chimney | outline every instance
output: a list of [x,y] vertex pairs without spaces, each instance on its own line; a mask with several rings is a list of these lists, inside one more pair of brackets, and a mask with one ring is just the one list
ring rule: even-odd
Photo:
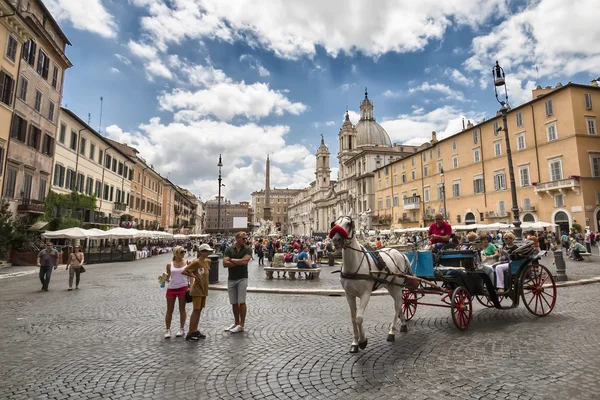
[[463,117],[462,120],[462,130],[464,131],[466,129],[465,126],[465,121]]
[[467,127],[465,128],[470,129],[474,126],[471,120],[468,120],[467,123]]
[[433,143],[437,143],[437,136],[436,131],[432,131],[432,137],[431,141],[432,145]]

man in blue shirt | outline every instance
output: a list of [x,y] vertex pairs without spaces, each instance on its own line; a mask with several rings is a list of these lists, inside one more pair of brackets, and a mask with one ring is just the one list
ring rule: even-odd
[[311,268],[310,261],[309,263],[307,252],[308,248],[305,245],[302,250],[298,255],[297,268]]

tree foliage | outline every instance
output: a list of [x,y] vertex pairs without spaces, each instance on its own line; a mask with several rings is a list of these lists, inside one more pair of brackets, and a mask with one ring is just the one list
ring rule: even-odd
[[10,248],[17,248],[21,246],[29,240],[28,232],[26,228],[24,220],[20,217],[14,215],[9,209],[9,203],[4,200],[0,200],[0,260],[5,259],[7,252]]
[[[95,210],[96,206],[96,197],[83,194],[74,191],[68,194],[59,194],[51,190],[45,200],[45,209],[44,220],[49,222],[48,229],[53,230],[67,229],[73,227],[81,227],[83,224],[84,210]],[[82,211],[78,215],[76,211]]]

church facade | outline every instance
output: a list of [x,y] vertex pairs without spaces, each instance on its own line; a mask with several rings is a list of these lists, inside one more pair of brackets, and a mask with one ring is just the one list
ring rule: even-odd
[[373,112],[374,107],[365,90],[365,97],[360,106],[360,120],[353,126],[347,111],[343,124],[338,133],[339,147],[338,158],[338,180],[330,180],[330,153],[323,138],[316,154],[315,180],[306,188],[302,189],[294,196],[288,209],[288,234],[306,236],[328,232],[332,221],[340,215],[349,215],[358,222],[358,217],[364,212],[371,213],[375,208],[374,170],[401,158],[415,153],[419,147],[413,146],[393,144],[384,128],[376,122]]

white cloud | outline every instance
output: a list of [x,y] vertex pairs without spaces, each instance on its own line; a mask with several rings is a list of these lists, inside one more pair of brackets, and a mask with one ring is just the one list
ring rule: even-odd
[[350,88],[356,85],[356,83],[345,83],[341,85],[340,88],[341,91],[344,92],[348,91]]
[[124,64],[126,65],[130,65],[132,64],[131,60],[130,60],[126,57],[120,54],[114,54],[115,57]]
[[[354,111],[350,110],[348,112],[350,120],[354,125],[356,125],[360,119],[360,114]],[[342,122],[344,121],[343,119]]]
[[244,81],[235,83],[218,83],[208,88],[193,92],[181,89],[176,89],[159,97],[159,102],[161,109],[173,112],[185,111],[174,116],[178,120],[200,119],[206,116],[211,115],[221,120],[230,121],[237,116],[243,116],[248,119],[255,120],[273,114],[282,115],[286,112],[297,115],[307,110],[307,106],[301,103],[293,103],[279,91],[271,90],[266,83],[255,83],[247,86]]
[[111,70],[112,73],[120,73],[120,70],[114,67],[112,67]]
[[143,59],[148,60],[156,59],[158,55],[158,50],[154,47],[143,43],[139,43],[132,40],[130,40],[127,45],[130,51],[135,55]]
[[158,60],[153,60],[145,64],[146,69],[148,73],[153,76],[160,77],[168,79],[172,79],[174,75],[169,69],[168,67],[164,65],[161,61],[157,59]]
[[270,72],[254,57],[248,54],[244,54],[240,56],[240,62],[245,62],[249,65],[251,69],[257,70],[260,76],[263,77],[270,76]]
[[144,31],[153,38],[159,48],[165,48],[172,43],[178,44],[187,39],[218,39],[229,42],[246,41],[252,46],[265,48],[282,58],[296,59],[303,56],[315,56],[317,46],[324,48],[326,52],[334,56],[341,52],[353,53],[358,51],[370,56],[378,56],[387,52],[409,52],[421,50],[430,42],[441,40],[449,27],[467,25],[475,27],[485,22],[491,17],[506,14],[505,0],[447,0],[441,3],[436,0],[421,0],[418,5],[410,1],[379,0],[376,6],[361,0],[332,0],[325,2],[318,0],[307,0],[301,3],[288,1],[275,2],[268,0],[179,0],[175,2],[167,2],[163,0],[133,0],[133,4],[145,7],[149,14],[140,21]]
[[471,56],[463,64],[466,70],[480,73],[480,87],[485,88],[491,81],[491,70],[496,59],[507,72],[507,78],[513,79],[508,87],[513,105],[531,100],[530,90],[536,78],[536,65],[541,78],[551,79],[559,76],[568,77],[583,72],[593,73],[597,74],[600,69],[600,50],[593,43],[600,41],[600,25],[597,20],[597,14],[590,11],[598,8],[598,0],[576,0],[568,2],[560,0],[539,0],[528,3],[522,10],[508,18],[488,34],[474,38],[470,50]]
[[402,92],[400,91],[392,91],[388,89],[384,92],[381,94],[385,97],[392,98],[397,98],[401,96]]
[[464,95],[460,91],[452,90],[449,86],[438,83],[432,84],[425,82],[420,85],[409,89],[409,93],[415,93],[420,91],[425,92],[438,92],[447,95],[446,99],[451,100],[465,101]]
[[[157,118],[153,118],[146,124],[139,125],[139,131],[127,132],[114,125],[107,127],[106,131],[110,138],[133,146],[145,157],[147,162],[164,176],[169,176],[172,181],[207,199],[216,196],[218,189],[216,181],[218,154],[223,154],[223,179],[226,197],[235,201],[248,200],[250,192],[264,187],[265,177],[265,159],[267,154],[271,155],[272,164],[271,185],[278,187],[304,187],[314,179],[315,158],[304,145],[286,145],[285,137],[289,132],[288,126],[259,126],[253,123],[239,126],[217,121],[201,120],[188,123],[175,123],[164,124]],[[304,166],[300,171],[285,172],[282,167],[297,165]]]
[[447,68],[444,73],[444,75],[449,77],[453,82],[467,86],[472,86],[473,82],[464,76],[461,72],[456,69],[452,68]]
[[336,122],[334,121],[328,121],[324,122],[314,122],[313,125],[315,129],[317,129],[321,127],[328,127],[336,125]]
[[393,141],[407,144],[418,145],[431,140],[431,132],[436,130],[438,140],[442,139],[462,131],[463,118],[466,123],[469,119],[478,123],[485,117],[482,113],[472,112],[465,112],[452,106],[444,106],[425,113],[422,108],[417,108],[410,114],[404,114],[400,115],[395,119],[382,122],[381,124],[388,133]]
[[100,35],[106,38],[116,38],[118,27],[114,18],[105,8],[101,0],[45,0],[45,4],[53,16],[58,22],[69,21],[75,29],[92,32]]

